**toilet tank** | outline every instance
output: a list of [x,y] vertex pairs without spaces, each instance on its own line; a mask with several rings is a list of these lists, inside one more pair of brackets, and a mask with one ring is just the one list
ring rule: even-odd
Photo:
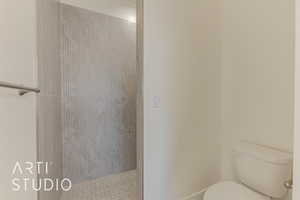
[[258,192],[270,197],[276,198],[280,198],[285,195],[287,190],[284,186],[284,182],[291,179],[292,161],[292,156],[290,153],[284,152],[260,145],[252,144],[245,142],[241,142],[234,150],[234,157],[237,176],[242,183],[247,186]]

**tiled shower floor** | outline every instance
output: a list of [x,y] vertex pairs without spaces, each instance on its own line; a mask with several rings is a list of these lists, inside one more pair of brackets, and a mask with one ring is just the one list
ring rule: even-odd
[[131,171],[123,173],[102,178],[92,181],[81,183],[73,186],[71,191],[63,193],[61,200],[137,200],[137,188],[136,175],[136,171]]

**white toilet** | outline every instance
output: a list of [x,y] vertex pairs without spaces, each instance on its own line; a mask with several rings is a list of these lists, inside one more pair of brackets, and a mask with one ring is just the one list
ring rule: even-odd
[[287,190],[284,186],[284,182],[291,179],[292,159],[292,155],[288,153],[283,152],[270,148],[250,143],[242,142],[234,150],[234,157],[236,174],[240,182],[240,183],[229,181],[225,182],[221,182],[210,187],[206,192],[204,196],[204,200],[259,200],[282,199],[286,194]]

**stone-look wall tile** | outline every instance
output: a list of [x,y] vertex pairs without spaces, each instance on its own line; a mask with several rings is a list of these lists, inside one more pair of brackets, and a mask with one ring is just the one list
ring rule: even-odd
[[51,175],[53,175],[49,177],[57,178],[61,178],[62,161],[57,162],[58,155],[62,155],[62,151],[61,124],[61,118],[59,114],[61,110],[61,101],[59,98],[52,96],[40,96],[39,99],[38,105],[40,109],[38,117],[39,117],[39,151],[40,149],[39,155],[43,162],[44,161],[51,162],[51,165],[49,169]]
[[[49,167],[49,174],[40,174],[39,178],[51,177],[53,179],[62,179],[62,147],[61,112],[61,81],[60,58],[59,50],[60,46],[59,33],[59,3],[55,0],[38,0],[37,3],[38,27],[37,26],[38,34],[38,81],[41,92],[38,96],[38,160],[52,163]],[[39,191],[39,200],[60,200],[60,192],[53,191],[51,192]]]
[[54,96],[61,97],[61,80],[60,57],[59,50],[60,46],[59,33],[59,5],[57,0],[37,0],[38,24],[38,63],[39,67],[38,70],[38,74],[39,86],[41,90],[41,95]]
[[[55,96],[42,96],[42,95],[38,97],[38,151],[38,160],[44,162],[49,162],[49,174],[40,174],[39,178],[45,178],[45,177],[53,179],[62,179],[62,154],[63,156],[62,147],[62,136],[60,110],[61,112],[61,99]],[[41,191],[39,195],[40,200],[59,200],[60,196],[60,191],[53,191],[49,192]]]
[[83,181],[129,170],[136,168],[136,94],[137,87],[136,66],[136,25],[120,19],[96,13],[67,5],[61,4],[61,55],[62,77],[62,100],[64,176],[71,178],[75,184]]

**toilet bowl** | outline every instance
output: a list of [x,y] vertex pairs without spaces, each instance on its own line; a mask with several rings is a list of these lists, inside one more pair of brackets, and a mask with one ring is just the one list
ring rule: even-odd
[[269,200],[272,199],[256,192],[252,191],[252,190],[247,188],[247,187],[237,183],[229,181],[225,182],[221,182],[214,185],[209,188],[206,192],[204,196],[204,200]]
[[268,147],[260,145],[248,143],[249,142],[242,142],[233,150],[235,171],[239,183],[231,181],[221,182],[209,187],[204,196],[204,200],[261,200],[282,199],[287,193],[287,189],[283,186],[286,181],[291,179],[292,161],[292,156],[290,153],[284,152]]

